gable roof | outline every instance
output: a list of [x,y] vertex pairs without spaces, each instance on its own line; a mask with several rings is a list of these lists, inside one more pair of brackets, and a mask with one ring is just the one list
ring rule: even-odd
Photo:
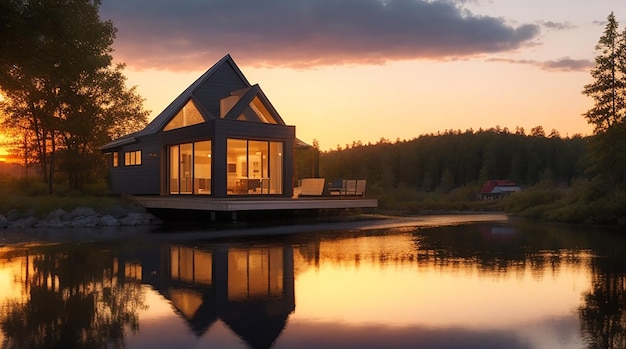
[[[177,97],[143,129],[115,140],[101,147],[101,151],[132,143],[139,137],[159,133],[176,114],[189,100],[193,101],[205,120],[216,119],[220,117],[220,100],[231,95],[233,91],[248,89],[228,113],[234,113],[235,109],[242,110],[257,96],[276,120],[278,124],[285,124],[258,85],[252,86],[235,63],[231,56],[227,54],[211,67]],[[233,118],[228,116],[224,118]]]
[[515,191],[519,191],[521,189],[513,181],[509,180],[487,180],[481,189],[480,193],[483,194],[495,193]]
[[[230,94],[231,91],[251,86],[250,84],[233,60],[231,56],[227,54],[210,68],[168,105],[147,127],[138,132],[137,136],[157,133],[162,129],[180,109],[187,103],[189,99],[194,99],[194,102],[205,118],[215,118],[219,113],[219,99]],[[224,82],[228,82],[228,87],[220,88],[216,86],[212,89],[207,88],[207,83],[214,76]],[[217,100],[216,103],[211,103],[210,99]],[[222,94],[219,96],[213,96],[216,94]]]

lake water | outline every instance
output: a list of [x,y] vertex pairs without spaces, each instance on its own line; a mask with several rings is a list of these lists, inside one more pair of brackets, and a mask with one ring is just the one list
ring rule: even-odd
[[[478,215],[465,218],[444,216],[404,221],[326,224],[250,230],[143,233],[120,235],[115,239],[99,239],[97,232],[77,240],[73,234],[3,233],[4,246],[0,250],[0,338],[4,348],[422,348],[625,348],[626,344],[626,238],[617,232],[510,221],[503,216]],[[276,236],[245,236],[252,232],[262,235],[279,232]]]

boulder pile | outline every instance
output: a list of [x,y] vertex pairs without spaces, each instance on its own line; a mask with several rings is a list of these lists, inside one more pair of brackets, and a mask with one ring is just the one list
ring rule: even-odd
[[35,214],[32,210],[28,210],[21,212],[16,209],[10,210],[6,215],[0,214],[0,228],[72,228],[95,227],[130,226],[155,225],[163,224],[158,218],[139,207],[133,206],[129,206],[115,205],[100,213],[89,207],[78,207],[70,212],[68,212],[60,208],[48,213],[45,218],[37,218]]

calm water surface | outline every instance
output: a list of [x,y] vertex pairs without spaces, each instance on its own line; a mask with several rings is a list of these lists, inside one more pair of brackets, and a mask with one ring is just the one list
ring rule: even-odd
[[459,224],[451,226],[393,226],[370,229],[351,229],[316,231],[268,237],[208,238],[181,239],[174,234],[142,234],[121,240],[63,243],[38,243],[34,240],[7,244],[0,250],[0,336],[4,348],[20,348],[353,348],[626,348],[626,240],[615,232],[501,221]]

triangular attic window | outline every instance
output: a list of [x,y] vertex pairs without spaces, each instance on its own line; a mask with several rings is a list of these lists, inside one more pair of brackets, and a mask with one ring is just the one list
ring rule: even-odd
[[[251,102],[245,108],[242,113],[238,115],[236,119],[242,121],[252,121],[273,124],[277,124],[276,120],[269,111],[265,105],[258,96],[255,96]],[[237,103],[240,100],[241,96],[233,93],[233,95],[222,99],[221,102],[221,118],[224,118],[228,113]]]
[[278,124],[274,118],[263,103],[258,97],[255,97],[249,105],[249,107],[263,123]]
[[178,112],[164,128],[164,131],[167,131],[188,126],[202,123],[205,121],[204,119],[195,105],[192,100],[189,100],[185,106]]

